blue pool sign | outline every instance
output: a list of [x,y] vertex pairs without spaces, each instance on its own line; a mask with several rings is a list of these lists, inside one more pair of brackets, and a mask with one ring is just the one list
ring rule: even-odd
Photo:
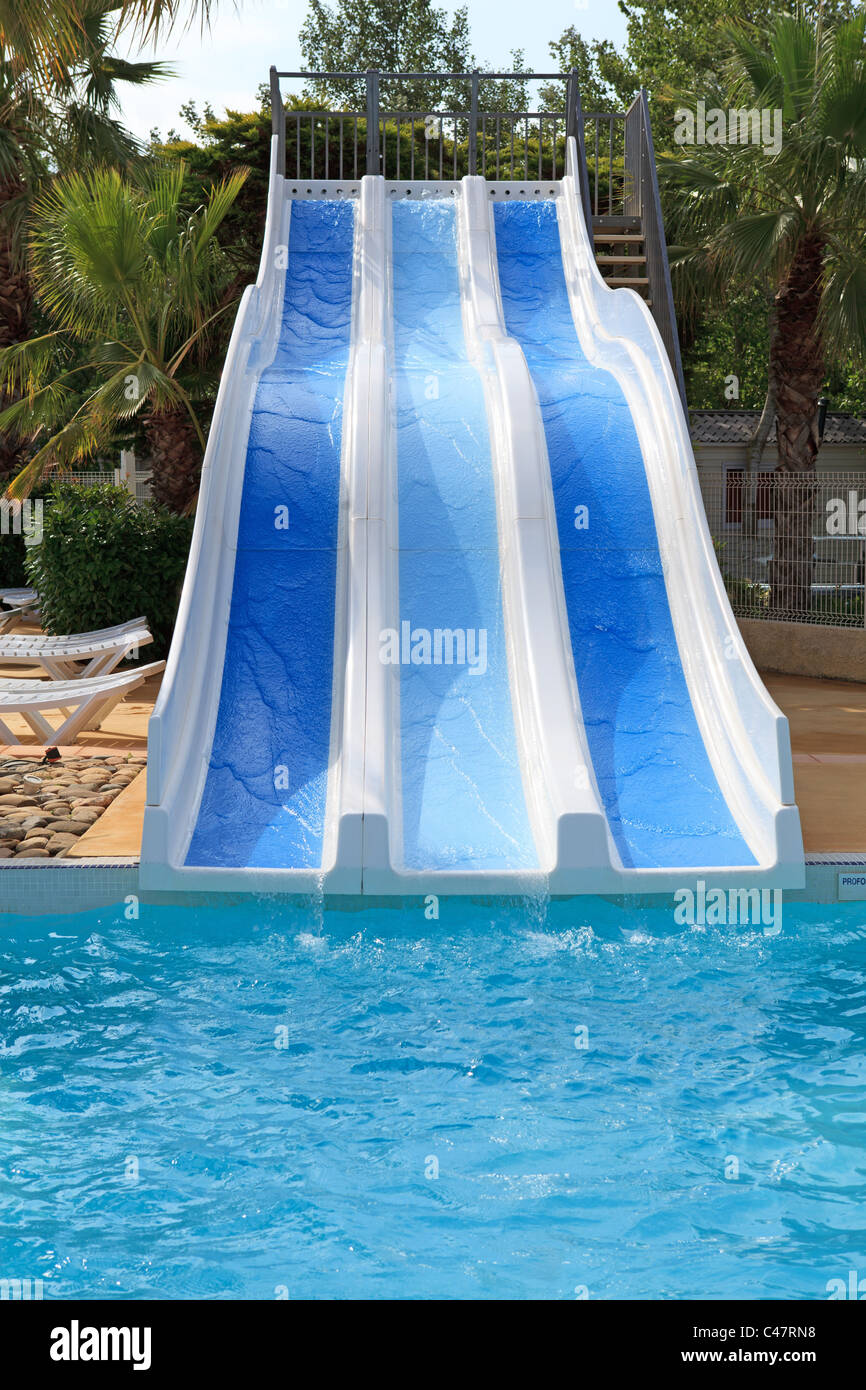
[[844,872],[838,874],[838,896],[839,900],[859,901],[866,900],[866,868],[862,871],[854,872]]

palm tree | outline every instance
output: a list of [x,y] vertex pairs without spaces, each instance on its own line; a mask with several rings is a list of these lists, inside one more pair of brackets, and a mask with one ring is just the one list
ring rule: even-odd
[[[101,159],[125,165],[139,156],[138,146],[115,117],[119,84],[141,85],[170,75],[170,68],[159,62],[126,62],[112,54],[119,0],[76,0],[75,5],[53,6],[38,0],[35,30],[27,27],[28,0],[11,5],[0,0],[0,349],[28,337],[33,294],[23,251],[22,229],[36,194],[53,173]],[[0,440],[0,479],[6,479],[19,465],[19,448],[8,437]]]
[[131,177],[107,167],[58,179],[36,205],[29,244],[34,290],[51,330],[0,351],[0,387],[18,398],[0,414],[0,431],[8,431],[36,446],[36,452],[8,489],[8,497],[25,497],[49,465],[80,462],[112,444],[117,433],[138,419],[148,437],[155,499],[181,512],[194,502],[205,440],[206,412],[217,385],[213,359],[222,320],[235,304],[239,286],[217,241],[217,231],[246,180],[241,170],[211,189],[205,203],[189,216],[183,207],[184,164],[170,168],[145,169]]
[[719,82],[708,78],[701,95],[708,110],[782,112],[782,140],[777,151],[761,144],[707,143],[684,158],[669,156],[659,160],[661,180],[669,196],[672,217],[692,243],[675,257],[686,276],[706,272],[704,283],[733,288],[769,281],[773,295],[768,376],[775,394],[778,458],[776,473],[773,609],[780,616],[809,610],[812,580],[814,472],[819,443],[818,414],[828,349],[860,359],[866,355],[866,14],[827,24],[818,18],[775,14],[763,30],[743,25],[724,31],[730,53]]
[[[73,62],[84,20],[85,0],[0,0],[0,45],[17,52],[38,81],[51,85],[67,64]],[[203,25],[208,25],[216,0],[116,0],[110,8],[116,15],[115,34],[123,25],[134,29],[143,42],[168,33],[183,17],[190,24],[198,14]]]

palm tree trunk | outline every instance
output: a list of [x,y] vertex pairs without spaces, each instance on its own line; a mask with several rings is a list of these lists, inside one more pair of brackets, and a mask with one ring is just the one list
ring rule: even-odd
[[785,281],[776,296],[776,318],[771,340],[771,373],[776,385],[777,464],[774,480],[774,550],[771,606],[775,615],[784,618],[810,611],[814,559],[813,529],[816,492],[815,467],[819,445],[818,428],[818,400],[824,376],[824,352],[818,322],[824,254],[823,240],[812,232],[801,239]]
[[183,513],[194,501],[198,487],[202,461],[202,451],[193,422],[185,409],[179,408],[168,412],[148,415],[143,421],[148,444],[150,466],[152,470],[151,485],[153,499],[176,513]]
[[[20,185],[14,179],[0,185],[0,350],[23,340],[28,336],[32,298],[28,276],[15,252],[9,232],[2,218],[3,206],[21,193]],[[20,442],[0,435],[0,488],[4,488],[8,478],[18,473],[23,465],[24,450]],[[14,400],[0,387],[0,411],[12,404]]]

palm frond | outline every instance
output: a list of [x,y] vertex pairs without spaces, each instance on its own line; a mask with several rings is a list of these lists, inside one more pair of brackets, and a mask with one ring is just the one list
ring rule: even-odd
[[717,255],[729,261],[736,274],[745,279],[762,276],[779,263],[786,250],[792,250],[803,221],[794,210],[786,209],[781,211],[760,212],[741,217],[721,228],[711,240],[710,247]]
[[822,299],[821,320],[825,337],[836,345],[837,350],[848,353],[861,361],[866,361],[866,264],[864,260],[842,255],[829,267]]

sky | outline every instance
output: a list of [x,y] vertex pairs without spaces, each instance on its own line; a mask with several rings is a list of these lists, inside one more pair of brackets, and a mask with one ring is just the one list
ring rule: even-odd
[[[200,108],[208,101],[219,115],[225,107],[253,110],[257,85],[266,80],[272,61],[282,70],[298,70],[303,66],[297,36],[307,10],[307,0],[215,0],[210,32],[202,33],[198,22],[185,31],[178,29],[171,36],[142,52],[136,44],[121,40],[117,50],[127,57],[156,57],[175,64],[176,77],[123,96],[123,122],[135,134],[145,139],[154,126],[164,134],[170,127],[189,133],[178,113],[180,105],[191,99]],[[586,39],[612,39],[618,46],[624,42],[626,22],[615,0],[533,0],[519,4],[512,0],[468,0],[472,45],[478,64],[507,70],[509,50],[522,48],[531,70],[551,71],[547,44],[572,23]],[[440,1],[442,7],[453,13],[454,5]]]

